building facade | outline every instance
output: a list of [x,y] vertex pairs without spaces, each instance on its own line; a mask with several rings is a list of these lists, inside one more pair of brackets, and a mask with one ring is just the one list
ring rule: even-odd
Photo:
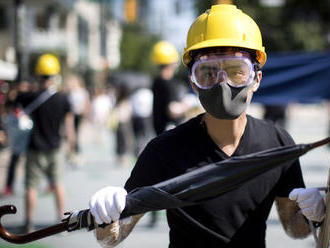
[[104,61],[111,67],[115,68],[119,65],[120,61],[119,47],[121,34],[120,26],[116,20],[112,19],[101,2],[82,0],[51,0],[47,1],[37,0],[21,0],[19,5],[12,4],[15,1],[3,0],[0,4],[0,60],[12,63],[18,63],[16,54],[19,53],[22,63],[24,78],[33,75],[33,68],[35,60],[40,54],[48,52],[56,54],[61,60],[62,68],[64,73],[74,70],[78,72],[83,72],[87,70],[98,71],[103,69]]

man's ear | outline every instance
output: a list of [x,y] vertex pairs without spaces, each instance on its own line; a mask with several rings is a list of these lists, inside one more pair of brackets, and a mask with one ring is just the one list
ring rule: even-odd
[[262,77],[262,71],[257,71],[256,74],[256,80],[255,78],[256,83],[254,85],[252,89],[254,93],[255,92],[259,89],[257,88],[259,88]]

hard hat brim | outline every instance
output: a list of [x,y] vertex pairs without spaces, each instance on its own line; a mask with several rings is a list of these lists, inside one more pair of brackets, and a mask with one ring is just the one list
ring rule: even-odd
[[211,39],[213,40],[208,40],[201,42],[198,43],[192,46],[185,50],[182,59],[183,64],[186,66],[189,64],[192,58],[190,56],[190,51],[197,50],[204,48],[217,47],[236,47],[250,49],[255,50],[257,54],[257,58],[256,58],[259,63],[261,67],[265,64],[267,57],[266,52],[265,54],[265,49],[264,47],[260,48],[262,49],[256,48],[254,44],[250,44],[247,42],[243,42],[235,40],[229,39]]

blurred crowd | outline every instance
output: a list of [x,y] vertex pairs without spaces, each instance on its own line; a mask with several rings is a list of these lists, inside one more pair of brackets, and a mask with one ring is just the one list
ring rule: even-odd
[[[79,75],[71,74],[66,77],[59,78],[56,87],[58,91],[64,93],[68,98],[74,118],[74,128],[75,134],[74,149],[65,149],[65,157],[67,164],[78,168],[84,164],[80,136],[82,123],[87,122],[97,131],[94,138],[101,143],[103,139],[111,134],[115,141],[114,152],[119,166],[127,166],[133,163],[148,142],[156,135],[153,120],[154,89],[149,75],[142,75],[138,73],[124,72],[117,76],[107,75],[105,82],[95,85],[90,85]],[[40,84],[37,79],[11,82],[0,81],[0,146],[2,152],[10,152],[6,182],[1,191],[1,197],[7,197],[15,193],[15,172],[18,162],[25,158],[25,151],[17,151],[11,146],[10,117],[18,114],[23,108],[16,98],[23,94],[36,93],[41,91]],[[171,128],[201,111],[197,98],[183,83],[174,80],[171,84],[173,88],[171,98],[161,100],[172,102],[172,107],[176,112],[180,107],[178,102],[184,102],[184,106],[189,106],[190,110],[179,113],[167,119],[164,124],[164,130]],[[62,129],[61,134],[63,138],[62,145],[67,146],[68,141],[65,133]],[[172,70],[171,81],[176,69],[176,65]]]

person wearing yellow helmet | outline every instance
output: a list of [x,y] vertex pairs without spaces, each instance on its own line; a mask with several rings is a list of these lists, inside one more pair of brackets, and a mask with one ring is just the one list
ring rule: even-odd
[[39,87],[47,88],[49,84],[52,89],[57,90],[60,88],[61,80],[60,73],[61,75],[61,65],[59,60],[55,55],[48,53],[39,56],[36,63],[35,68],[35,75],[39,85]]
[[152,91],[154,96],[153,101],[153,124],[156,135],[160,134],[171,126],[178,124],[184,112],[183,106],[181,103],[180,86],[177,81],[173,79],[176,70],[178,65],[179,55],[176,48],[170,43],[166,41],[160,41],[155,44],[152,50],[152,54],[151,58],[153,63],[158,67],[158,74],[154,79],[152,85]]
[[62,93],[57,91],[57,78],[61,72],[59,60],[54,55],[48,54],[44,54],[39,57],[36,64],[35,71],[40,90],[36,92],[30,92],[19,94],[15,103],[21,106],[25,111],[33,106],[30,115],[33,121],[33,126],[26,153],[25,178],[25,185],[26,189],[25,194],[26,201],[25,224],[26,231],[29,232],[34,229],[33,224],[33,216],[37,198],[37,188],[42,173],[46,175],[49,184],[49,188],[54,195],[56,199],[57,216],[60,220],[64,214],[64,188],[61,182],[59,157],[61,136],[60,128],[64,122],[65,128],[70,147],[73,151],[74,147],[74,134],[73,115],[69,101],[68,96]]
[[44,54],[39,57],[35,68],[35,72],[37,76],[50,76],[59,74],[61,70],[60,65],[60,63],[56,56],[55,56],[51,54]]
[[170,43],[166,41],[158,41],[154,46],[152,50],[152,62],[157,65],[167,65],[174,64],[178,63],[179,59],[179,55],[175,47]]
[[[117,244],[127,236],[137,222],[144,215],[137,215],[123,221],[117,221],[126,204],[126,194],[136,188],[159,183],[208,164],[218,162],[232,157],[241,156],[281,146],[291,145],[295,142],[285,130],[266,121],[257,119],[245,113],[254,92],[258,89],[262,76],[261,69],[267,58],[258,26],[253,20],[234,5],[220,4],[212,7],[196,19],[189,29],[186,46],[183,56],[183,64],[188,68],[191,85],[198,95],[205,112],[170,130],[161,134],[149,143],[142,153],[124,187],[106,187],[95,193],[90,200],[90,210],[97,223],[113,223],[105,228],[96,228],[96,237],[104,247],[111,247]],[[275,201],[284,230],[291,236],[297,238],[304,238],[311,232],[306,218],[319,223],[324,217],[324,205],[322,197],[316,192],[306,192],[299,161],[297,160],[278,167],[253,178],[240,187],[223,195],[195,205],[183,208],[179,211],[172,209],[167,209],[167,220],[170,228],[169,247],[173,248],[194,247],[226,247],[236,248],[246,246],[260,248],[265,248],[266,220]],[[303,201],[312,197],[313,201]],[[297,204],[289,199],[297,200]]]

